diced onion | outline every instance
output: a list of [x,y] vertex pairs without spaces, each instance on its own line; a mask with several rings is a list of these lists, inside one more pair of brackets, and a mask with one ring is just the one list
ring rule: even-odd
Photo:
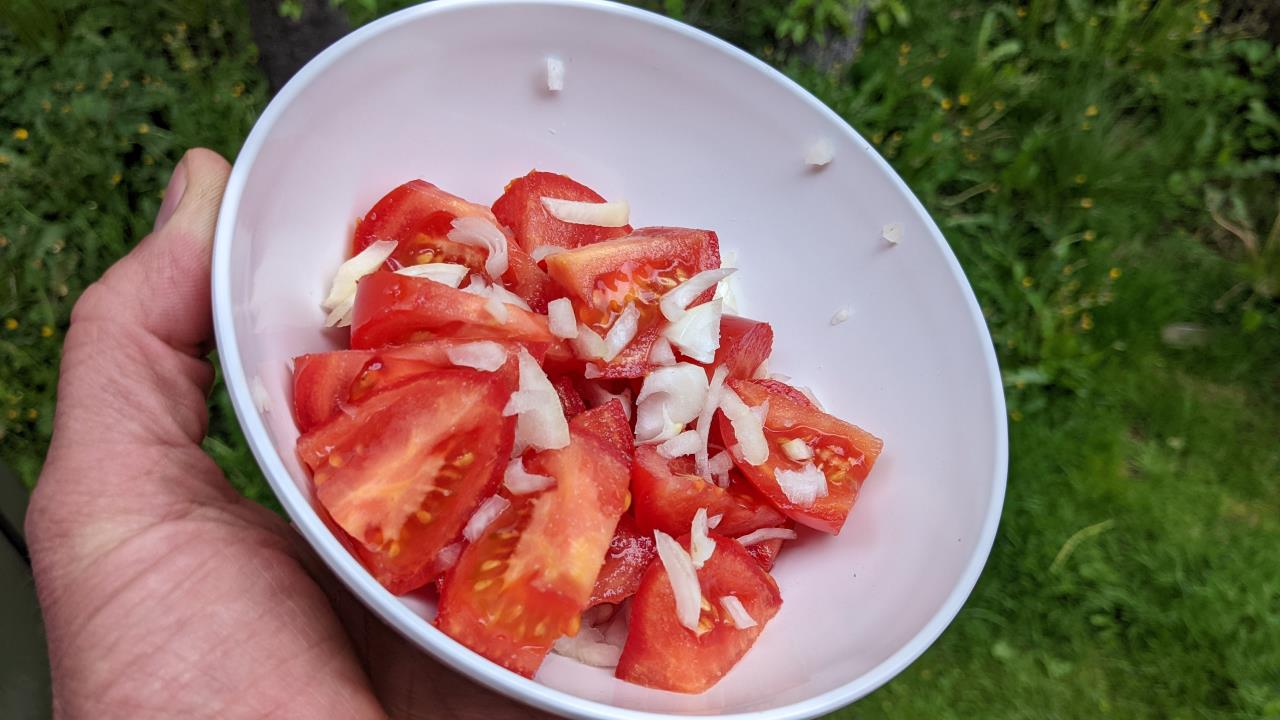
[[657,450],[662,457],[669,459],[694,454],[700,445],[700,438],[697,432],[688,430],[658,445]]
[[327,327],[346,327],[351,325],[353,321],[353,310],[355,298],[355,293],[340,301],[338,305],[333,308],[326,317],[324,325]]
[[768,376],[769,379],[776,380],[782,382],[787,383],[792,380],[792,377],[786,374],[782,373],[770,373]]
[[428,279],[457,289],[470,270],[467,266],[450,263],[428,263],[405,267],[395,270],[396,274],[407,276]]
[[724,517],[723,513],[719,514],[713,515],[708,518],[707,525],[708,529],[716,529]]
[[733,462],[730,454],[727,450],[723,450],[715,455],[710,457],[708,464],[708,469],[710,473],[715,474],[727,473],[733,466]]
[[769,378],[769,359],[767,358],[760,363],[760,365],[752,372],[752,379],[765,379]]
[[530,473],[525,470],[522,459],[518,457],[510,461],[504,473],[504,485],[512,493],[518,495],[529,494],[542,491],[555,484],[554,478],[547,476]]
[[584,383],[582,387],[584,398],[588,407],[593,408],[604,405],[616,399],[621,403],[624,414],[629,422],[632,417],[633,411],[632,392],[630,388],[623,389],[620,393],[612,393],[599,384],[594,382]]
[[835,312],[829,321],[831,326],[835,326],[843,323],[847,321],[851,314],[851,310],[846,307],[842,307]]
[[759,405],[750,407],[751,411],[762,425],[764,424],[768,416],[769,406],[769,400],[767,399]]
[[501,324],[506,324],[509,319],[509,313],[506,304],[496,297],[491,295],[485,299],[484,308],[493,318]]
[[805,159],[806,164],[815,167],[822,167],[827,165],[833,160],[835,150],[834,145],[830,139],[826,138],[822,138],[810,145],[806,152]]
[[828,493],[827,480],[822,471],[811,462],[807,462],[798,470],[776,469],[774,474],[779,487],[790,502],[804,508],[812,507],[818,497],[825,497]]
[[640,312],[630,301],[617,318],[604,337],[604,354],[600,357],[606,362],[610,362],[636,337],[639,328]]
[[475,341],[448,348],[446,354],[450,362],[457,366],[468,367],[487,372],[492,372],[503,366],[508,358],[508,352],[503,346],[496,342],[490,341]]
[[550,332],[553,336],[564,339],[578,338],[579,332],[571,301],[566,298],[559,298],[549,302],[547,306]]
[[673,322],[679,320],[685,313],[688,306],[700,295],[734,273],[736,268],[719,268],[700,272],[676,286],[662,296],[660,303],[660,310],[666,319]]
[[885,225],[882,229],[881,237],[885,242],[895,246],[901,242],[903,230],[901,223],[892,223]]
[[532,251],[530,255],[535,262],[540,262],[550,256],[567,251],[567,248],[549,244],[539,246]]
[[730,595],[720,597],[719,602],[722,607],[731,618],[736,628],[740,630],[745,630],[756,626],[757,622],[752,618],[738,597]]
[[636,403],[644,403],[652,397],[666,394],[672,419],[679,422],[690,422],[697,417],[705,399],[708,383],[705,371],[702,367],[689,363],[679,363],[672,366],[656,369],[646,376]]
[[486,218],[477,216],[468,216],[454,219],[447,237],[451,241],[466,245],[478,247],[486,251],[485,272],[490,278],[498,279],[508,270],[508,241],[504,233],[491,221]]
[[258,411],[263,414],[270,412],[272,408],[270,397],[261,379],[258,375],[254,375],[251,381],[250,388],[250,393],[255,406]]
[[796,539],[797,535],[794,530],[786,528],[760,528],[736,539],[744,547],[775,539],[788,540]]
[[690,558],[695,569],[700,569],[715,551],[715,542],[707,535],[709,523],[706,508],[698,508],[691,523],[690,538]]
[[379,240],[370,244],[359,253],[340,265],[334,276],[329,294],[321,305],[325,310],[333,310],[344,302],[354,297],[359,280],[379,269],[396,248],[398,243],[392,240]]
[[689,555],[681,545],[670,536],[656,529],[654,534],[657,553],[663,565],[673,592],[678,623],[690,630],[696,632],[701,612],[702,593],[695,567]]
[[571,636],[563,636],[556,640],[551,649],[557,654],[574,659],[588,666],[608,668],[616,667],[623,649],[618,645],[608,643],[604,633],[600,630],[584,623],[579,626],[578,634]]
[[449,571],[456,564],[464,547],[463,542],[454,542],[442,548],[436,555],[433,561],[432,567],[436,575]]
[[510,502],[499,495],[493,495],[485,500],[476,510],[465,526],[463,532],[463,537],[469,542],[474,542],[482,535],[489,525],[509,507]]
[[575,351],[578,356],[585,359],[599,359],[603,357],[606,351],[604,339],[585,325],[579,324],[577,334],[572,343]]
[[648,359],[650,363],[656,366],[668,366],[676,364],[677,360],[673,351],[670,343],[665,337],[659,336],[655,340],[650,352]]
[[797,462],[804,462],[812,459],[814,455],[812,448],[801,438],[794,438],[780,444],[783,452],[790,460]]
[[720,407],[730,421],[744,460],[753,466],[762,464],[768,459],[769,450],[763,431],[763,424],[752,411],[731,388],[725,386]]
[[635,437],[636,443],[641,444],[661,443],[672,439],[681,434],[684,428],[684,423],[674,421],[671,416],[665,396],[651,398],[647,403],[638,404],[636,410]]
[[544,372],[525,348],[519,350],[519,389],[512,395],[503,411],[504,416],[517,415],[516,444],[518,448],[532,447],[542,450],[563,448],[569,444],[569,430],[558,395]]
[[546,57],[546,84],[548,91],[555,92],[563,91],[564,85],[565,67],[563,61],[555,57]]
[[[724,365],[720,365],[713,372],[703,404],[700,409],[695,428],[700,437],[701,445],[699,449],[695,454],[695,470],[701,477],[707,477],[710,472],[707,445],[709,441],[711,423],[715,412],[722,400],[724,385],[729,369]],[[727,473],[729,467],[725,467],[723,472]]]
[[662,334],[672,345],[685,355],[699,362],[708,363],[713,361],[720,342],[720,322],[724,303],[720,300],[713,300],[687,311],[676,321],[669,324],[663,329]]
[[604,202],[598,203],[575,201],[542,196],[541,201],[545,209],[555,218],[566,223],[606,227],[623,227],[629,223],[629,205],[626,201]]
[[604,637],[605,642],[620,648],[624,647],[628,635],[629,627],[630,605],[629,601],[624,601],[605,630]]
[[484,307],[491,316],[500,323],[506,324],[509,318],[509,312],[506,305],[513,305],[524,310],[531,310],[530,306],[521,298],[499,284],[491,284],[486,282],[478,276],[473,276],[471,282],[461,290],[485,299]]

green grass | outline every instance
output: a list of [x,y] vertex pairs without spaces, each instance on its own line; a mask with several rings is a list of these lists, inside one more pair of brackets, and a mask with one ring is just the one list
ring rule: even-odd
[[[1280,181],[1280,50],[1261,39],[1257,21],[1216,3],[1038,0],[1025,4],[873,1],[864,46],[855,61],[832,73],[808,65],[802,41],[839,32],[841,0],[670,0],[650,5],[705,26],[784,69],[852,122],[893,163],[938,220],[978,292],[1004,367],[1011,413],[1011,467],[1004,519],[990,562],[971,600],[939,642],[902,676],[838,717],[1280,717],[1280,348],[1280,231],[1274,232]],[[22,0],[0,10],[0,386],[0,457],[34,484],[48,439],[60,336],[78,292],[148,229],[168,172],[184,148],[201,143],[232,155],[266,100],[241,2],[146,4],[125,10],[71,2],[39,7]],[[247,495],[271,502],[236,427],[224,392],[217,392],[208,449]],[[1203,345],[1178,349],[1160,341],[1170,323],[1195,323]],[[345,0],[353,18],[362,22],[403,3]]]

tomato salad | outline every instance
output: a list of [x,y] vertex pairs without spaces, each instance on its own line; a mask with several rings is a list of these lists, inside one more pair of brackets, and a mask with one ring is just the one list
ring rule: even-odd
[[378,201],[356,224],[351,258],[339,268],[325,304],[329,326],[350,327],[350,349],[296,357],[293,380],[298,455],[310,472],[320,512],[332,530],[376,579],[393,593],[439,592],[438,627],[461,643],[514,672],[531,677],[551,650],[614,671],[620,679],[673,692],[698,693],[710,688],[741,659],[782,605],[781,590],[768,572],[797,525],[838,534],[882,448],[880,439],[823,411],[811,394],[767,374],[774,333],[769,324],[728,314],[720,289],[734,270],[722,267],[716,232],[676,227],[631,228],[626,202],[611,202],[567,176],[536,171],[510,182],[492,208],[466,201],[420,179],[403,184]]

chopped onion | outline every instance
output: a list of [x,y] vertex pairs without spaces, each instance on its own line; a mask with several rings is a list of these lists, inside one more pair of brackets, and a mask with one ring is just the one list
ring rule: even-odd
[[629,632],[630,604],[629,600],[620,605],[612,620],[605,631],[604,638],[606,643],[620,648],[624,647]]
[[763,424],[752,411],[730,387],[724,387],[720,408],[731,422],[740,449],[742,458],[748,463],[754,466],[766,462],[769,453],[767,441],[763,432]]
[[[715,412],[722,400],[724,385],[729,369],[724,365],[720,365],[715,370],[709,383],[708,390],[698,416],[695,428],[700,437],[701,445],[699,449],[695,454],[695,470],[700,476],[705,477],[710,473],[707,446],[709,440],[711,423]],[[727,473],[728,467],[722,472]]]
[[890,244],[896,246],[901,242],[903,230],[901,223],[890,223],[882,227],[881,239]]
[[733,461],[730,454],[727,450],[723,450],[715,455],[710,457],[708,464],[708,469],[711,474],[720,474],[727,473],[733,466]]
[[804,508],[812,507],[817,498],[824,497],[828,494],[827,480],[822,471],[811,462],[807,462],[798,470],[776,469],[774,474],[779,487],[790,502]]
[[715,551],[715,542],[707,535],[709,523],[706,508],[698,508],[691,523],[690,538],[690,558],[695,569],[700,569]]
[[848,307],[842,307],[835,312],[829,321],[831,326],[835,326],[843,323],[847,321],[852,313]]
[[769,378],[769,359],[767,358],[760,363],[760,365],[752,372],[752,379],[765,379]]
[[457,289],[470,270],[467,266],[450,263],[428,263],[405,267],[395,270],[396,274],[407,276],[428,279]]
[[720,343],[720,322],[724,303],[720,300],[713,300],[687,311],[676,321],[667,325],[662,331],[662,335],[683,354],[699,362],[707,363],[712,362]]
[[794,438],[780,444],[785,455],[791,460],[797,462],[804,462],[812,459],[814,455],[812,448],[801,438]]
[[530,306],[521,298],[499,284],[491,284],[486,282],[478,276],[473,276],[471,282],[461,290],[485,299],[484,309],[499,323],[505,324],[509,318],[509,312],[506,305],[512,305],[531,312]]
[[487,254],[485,264],[485,272],[490,278],[498,279],[508,270],[508,241],[506,235],[489,219],[477,216],[468,216],[453,219],[452,227],[447,236],[450,241],[483,249]]
[[542,491],[555,484],[554,478],[547,476],[530,473],[525,470],[522,459],[518,457],[510,461],[504,473],[504,485],[512,493],[518,495],[529,494]]
[[834,145],[830,139],[826,138],[822,138],[811,145],[806,151],[805,160],[806,164],[815,167],[822,167],[827,165],[833,160],[835,150]]
[[648,357],[650,363],[657,366],[668,366],[676,364],[677,360],[673,351],[670,343],[665,337],[659,336],[655,340]]
[[509,312],[505,304],[495,296],[490,296],[485,299],[484,308],[493,318],[501,324],[506,324],[509,319]]
[[516,442],[518,448],[532,447],[542,450],[563,448],[569,444],[569,430],[558,395],[543,370],[525,348],[519,350],[519,389],[512,395],[503,411],[504,416],[517,415]]
[[555,218],[566,223],[606,227],[623,227],[629,223],[629,205],[626,201],[604,202],[599,203],[575,201],[542,196],[541,202],[545,209]]
[[572,339],[578,337],[579,332],[571,301],[566,298],[559,298],[549,302],[547,306],[550,332],[553,336],[564,339]]
[[435,574],[440,574],[448,571],[456,564],[464,547],[463,542],[454,542],[442,548],[435,556],[432,567]]
[[555,57],[546,57],[546,83],[548,91],[555,92],[563,91],[564,85],[565,67],[563,61]]
[[719,514],[713,515],[708,518],[707,525],[708,529],[716,529],[722,520],[725,514],[721,513]]
[[584,364],[583,375],[585,379],[596,379],[601,378],[603,374],[599,366],[596,363],[588,362]]
[[660,443],[671,440],[680,434],[684,428],[684,423],[674,421],[670,414],[669,405],[665,400],[665,396],[656,397],[645,403],[636,405],[635,441],[639,444],[647,444]]
[[355,293],[342,300],[326,317],[324,325],[327,327],[346,327],[352,324],[353,320],[353,310],[355,298]]
[[597,628],[606,623],[612,618],[616,611],[616,606],[608,603],[601,603],[585,610],[581,615],[581,624]]
[[736,539],[743,547],[775,539],[788,540],[796,539],[797,535],[794,530],[787,528],[760,528]]
[[616,319],[604,337],[604,354],[600,357],[606,362],[611,362],[637,335],[639,326],[640,312],[635,306],[633,302],[629,302]]
[[697,432],[690,430],[682,433],[660,444],[657,448],[658,453],[664,458],[671,459],[682,456],[694,454],[700,445],[701,440]]
[[468,367],[487,372],[492,372],[503,366],[508,358],[508,352],[503,346],[496,342],[490,341],[476,341],[450,347],[445,351],[450,362],[457,366]]
[[599,359],[603,357],[606,351],[605,340],[584,324],[579,324],[577,335],[573,340],[573,347],[579,357],[587,359]]
[[590,666],[608,668],[616,667],[623,649],[618,645],[607,643],[603,631],[585,624],[580,625],[578,633],[572,636],[563,636],[556,640],[551,649],[557,654],[571,658]]
[[632,417],[633,411],[632,392],[630,388],[626,388],[619,393],[612,393],[597,383],[589,382],[582,385],[584,399],[589,407],[594,408],[604,405],[616,399],[621,403],[624,414],[629,422]]
[[322,304],[323,309],[332,311],[347,300],[353,300],[359,280],[379,269],[396,248],[398,243],[392,240],[379,240],[370,244],[360,252],[340,265],[334,276],[329,294]]
[[769,379],[776,380],[782,382],[787,383],[792,380],[792,377],[786,374],[782,373],[770,373],[768,376]]
[[769,406],[769,400],[767,399],[759,405],[751,407],[751,411],[762,425],[766,422],[768,416]]
[[250,393],[255,406],[261,415],[270,412],[272,408],[270,397],[261,379],[258,375],[254,375],[251,381],[250,388]]
[[480,505],[464,527],[463,536],[468,542],[474,542],[482,535],[489,525],[509,507],[510,502],[499,495],[493,495],[488,498]]
[[532,251],[530,255],[535,262],[540,262],[550,256],[567,251],[567,248],[549,244],[539,246]]
[[700,295],[734,273],[736,268],[719,268],[700,272],[676,286],[662,296],[660,303],[661,312],[667,320],[674,322],[680,319],[685,313],[688,306]]
[[695,567],[689,555],[681,545],[670,536],[656,529],[654,534],[657,553],[663,565],[673,592],[678,623],[690,630],[696,632],[701,612],[702,593]]
[[752,618],[738,597],[730,595],[720,597],[719,602],[722,607],[731,618],[736,628],[740,630],[745,630],[756,626],[757,622]]

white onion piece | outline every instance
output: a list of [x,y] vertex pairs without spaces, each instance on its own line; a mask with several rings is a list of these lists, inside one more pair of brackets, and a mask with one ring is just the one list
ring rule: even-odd
[[637,444],[646,444],[661,443],[672,439],[682,433],[685,424],[672,420],[665,395],[655,397],[642,404],[638,404],[636,409],[635,440]]
[[769,453],[767,441],[763,432],[763,425],[752,411],[730,387],[724,387],[720,408],[731,423],[740,448],[741,456],[746,462],[754,466],[766,462]]
[[826,478],[822,471],[811,462],[807,462],[799,470],[777,469],[774,474],[779,487],[790,502],[804,508],[812,507],[818,497],[825,497],[828,493],[828,487]]
[[326,317],[324,324],[327,327],[346,327],[351,325],[353,321],[353,312],[355,297],[354,293],[338,303],[339,304],[332,309]]
[[454,542],[444,547],[436,554],[432,566],[435,573],[440,574],[448,571],[456,564],[464,548],[463,542]]
[[463,536],[468,542],[475,542],[484,532],[493,521],[509,507],[510,502],[499,495],[493,495],[488,498],[480,505],[464,527]]
[[517,415],[516,446],[520,448],[533,447],[542,450],[563,448],[569,444],[569,430],[558,395],[545,373],[525,348],[519,350],[519,389],[512,395],[503,411],[504,416]]
[[751,411],[762,425],[764,424],[768,416],[769,406],[769,400],[767,399],[759,405],[751,407]]
[[724,517],[723,513],[714,515],[710,516],[707,521],[707,525],[708,529],[716,529]]
[[715,542],[708,535],[708,518],[706,508],[699,508],[696,513],[691,523],[690,538],[690,558],[695,569],[700,569],[715,551]]
[[848,307],[842,307],[835,312],[829,321],[831,326],[835,326],[843,323],[847,321],[852,313]]
[[587,625],[598,629],[602,625],[606,623],[612,618],[616,611],[616,607],[608,603],[601,603],[585,610],[581,615],[581,624]]
[[648,357],[648,361],[655,366],[668,366],[676,364],[677,360],[673,351],[670,343],[665,337],[659,336],[655,340]]
[[620,605],[611,622],[605,630],[604,637],[606,643],[620,648],[624,647],[629,631],[630,605],[629,600]]
[[814,455],[812,448],[801,438],[794,438],[780,444],[785,455],[791,460],[797,462],[804,462],[812,459]]
[[250,392],[254,405],[260,414],[264,414],[270,412],[272,408],[270,397],[261,379],[258,375],[254,375],[251,381],[250,388]]
[[614,322],[604,337],[604,354],[600,357],[606,362],[610,362],[637,336],[640,316],[640,311],[630,301]]
[[392,240],[379,240],[372,243],[359,253],[341,264],[334,275],[329,294],[321,305],[324,309],[332,311],[345,301],[354,298],[359,280],[379,269],[396,248],[398,243]]
[[770,377],[769,368],[769,358],[767,358],[752,372],[752,379],[767,379]]
[[447,285],[454,288],[458,288],[462,281],[471,270],[465,266],[451,263],[427,263],[401,268],[395,271],[396,274],[412,277],[427,279]]
[[661,443],[657,448],[659,455],[668,459],[694,454],[700,445],[700,438],[697,432],[689,430]]
[[578,634],[571,636],[562,636],[553,643],[552,650],[557,654],[575,659],[584,664],[594,667],[612,668],[617,666],[622,650],[620,646],[608,643],[603,632],[584,623],[579,626]]
[[488,285],[487,291],[490,296],[499,300],[505,304],[512,305],[521,309],[532,312],[532,309],[524,299],[509,290],[500,284],[495,283]]
[[660,309],[666,320],[674,322],[680,319],[685,313],[688,306],[701,294],[737,271],[735,268],[719,268],[700,272],[676,286],[662,296],[660,303]]
[[503,346],[496,342],[490,341],[475,341],[448,348],[446,354],[450,362],[457,366],[468,367],[487,372],[495,371],[504,365],[508,358],[508,352]]
[[606,351],[605,340],[584,324],[579,324],[577,336],[573,340],[572,344],[576,353],[580,358],[589,359],[599,359],[603,357]]
[[490,278],[498,279],[508,270],[508,242],[504,233],[492,222],[486,218],[477,216],[454,218],[447,237],[451,241],[466,245],[478,247],[486,251],[485,272]]
[[564,339],[573,339],[578,337],[579,331],[571,301],[566,298],[559,298],[549,302],[547,307],[550,332],[553,336]]
[[670,536],[656,529],[654,534],[657,553],[663,565],[673,592],[678,623],[690,630],[696,632],[701,612],[702,593],[695,567],[689,555],[681,545]]
[[495,320],[501,324],[506,324],[509,319],[509,312],[506,306],[501,300],[493,296],[489,296],[485,299],[484,308]]
[[697,418],[706,397],[708,382],[705,371],[702,367],[689,363],[679,363],[674,365],[657,369],[649,373],[644,379],[640,393],[635,400],[639,404],[644,404],[656,396],[665,395],[669,413],[674,421],[682,423],[690,422]]
[[623,227],[629,223],[629,204],[625,201],[604,202],[598,203],[575,201],[542,196],[541,201],[545,209],[555,218],[566,223],[604,227]]
[[727,473],[733,466],[733,462],[732,457],[727,450],[723,450],[715,455],[710,457],[708,464],[708,469],[711,474],[720,474]]
[[530,255],[535,262],[540,262],[550,256],[567,251],[567,248],[554,245],[541,245],[533,250]]
[[632,391],[628,388],[619,393],[612,393],[597,383],[589,382],[582,386],[584,398],[588,407],[593,408],[606,404],[616,399],[620,401],[625,416],[629,422],[633,414]]
[[509,463],[504,473],[504,486],[512,493],[518,495],[530,494],[544,490],[555,484],[555,479],[548,476],[529,473],[524,467],[522,458],[517,457]]
[[563,61],[555,57],[546,57],[546,82],[547,90],[553,92],[559,92],[563,90],[564,86],[565,67]]
[[720,343],[720,322],[724,303],[720,300],[714,300],[687,311],[676,321],[667,325],[662,331],[662,335],[683,354],[699,362],[708,363],[713,360]]
[[730,595],[720,597],[719,602],[722,607],[731,618],[736,628],[741,630],[745,630],[756,626],[757,622],[752,618],[738,597]]
[[796,539],[797,535],[794,530],[786,528],[760,528],[736,539],[744,547],[775,539],[788,540]]
[[890,223],[882,227],[881,239],[893,246],[898,245],[901,241],[903,232],[903,228],[901,223]]
[[834,158],[835,147],[831,140],[827,138],[822,138],[810,145],[806,152],[805,159],[806,164],[813,167],[822,167],[828,165]]
[[[708,390],[696,422],[695,428],[701,439],[701,447],[695,454],[695,470],[700,476],[707,477],[710,471],[707,446],[711,424],[715,412],[722,400],[724,385],[728,372],[728,368],[721,364],[715,370],[709,383]],[[722,472],[727,474],[728,466]]]
[[775,380],[785,383],[789,383],[792,379],[792,377],[786,374],[782,373],[770,373],[767,378]]

